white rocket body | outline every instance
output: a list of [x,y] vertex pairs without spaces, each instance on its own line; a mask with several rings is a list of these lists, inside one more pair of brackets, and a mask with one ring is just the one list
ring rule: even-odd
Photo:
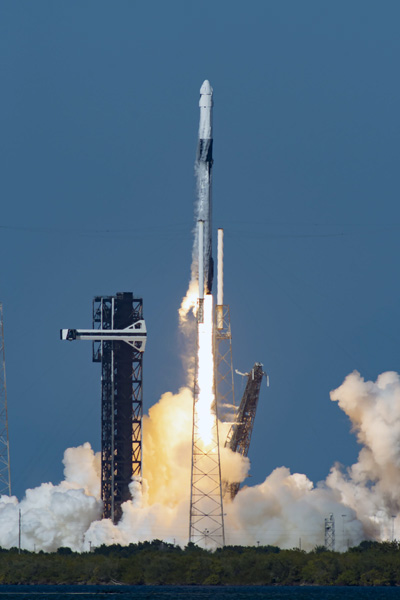
[[205,293],[211,293],[213,278],[212,235],[212,168],[213,162],[212,153],[213,141],[212,124],[213,92],[212,88],[208,80],[205,80],[200,89],[200,98],[199,105],[200,111],[199,136],[196,166],[198,185],[198,219],[204,222],[203,231],[203,242],[204,288]]
[[211,140],[213,136],[212,135],[212,118],[213,96],[213,90],[208,80],[205,80],[202,85],[200,89],[200,99],[199,103],[200,111],[199,139],[206,140]]

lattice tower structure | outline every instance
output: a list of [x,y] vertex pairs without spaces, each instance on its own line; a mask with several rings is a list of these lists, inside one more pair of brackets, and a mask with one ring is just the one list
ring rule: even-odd
[[[229,447],[232,451],[237,452],[244,456],[248,455],[260,392],[262,380],[264,375],[263,365],[260,363],[255,363],[253,369],[247,374],[247,381],[245,390],[240,405],[238,409],[235,423],[233,423],[228,433],[225,443],[225,447]],[[239,491],[240,483],[231,483],[228,487],[231,498],[233,499]]]
[[5,356],[4,330],[3,317],[3,306],[0,302],[0,495],[7,495],[11,496],[11,483],[10,458],[8,420],[7,395],[6,379]]
[[211,437],[210,444],[205,445],[200,434],[198,406],[199,398],[198,368],[199,344],[199,324],[198,322],[193,399],[192,457],[191,466],[191,487],[189,533],[189,542],[206,547],[221,547],[225,545],[225,535],[222,490],[218,425],[218,404],[214,401]]
[[[142,436],[141,427],[143,411],[143,353],[123,341],[109,341],[93,342],[93,362],[101,362],[102,377],[101,382],[101,497],[104,505],[103,516],[117,522],[122,515],[121,504],[130,498],[129,486],[133,476],[142,477]],[[111,330],[122,330],[134,323],[143,319],[143,299],[133,297],[132,293],[126,292],[111,296],[95,297],[93,301],[93,329]]]
[[324,544],[326,549],[330,551],[335,551],[335,524],[334,515],[331,513],[324,521]]
[[235,419],[236,413],[234,389],[234,383],[232,353],[232,340],[229,305],[219,305],[216,307],[214,331],[215,387],[219,421],[227,422],[231,422]]

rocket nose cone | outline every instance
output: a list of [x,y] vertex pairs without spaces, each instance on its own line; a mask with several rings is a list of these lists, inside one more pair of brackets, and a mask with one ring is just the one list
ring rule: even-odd
[[212,95],[213,91],[209,81],[207,80],[205,80],[202,85],[200,89],[200,94],[203,95]]

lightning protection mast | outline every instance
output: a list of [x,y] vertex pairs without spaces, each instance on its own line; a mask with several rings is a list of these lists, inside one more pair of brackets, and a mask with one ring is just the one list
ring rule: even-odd
[[218,266],[217,273],[218,277],[217,282],[217,302],[215,314],[214,345],[215,369],[215,385],[219,419],[224,422],[233,422],[235,418],[236,412],[234,390],[233,365],[232,356],[232,340],[229,305],[224,304],[223,297],[223,229],[218,228]]
[[7,397],[6,381],[5,360],[4,330],[3,321],[3,307],[0,302],[0,389],[0,495],[8,494],[11,497],[11,485],[10,460],[8,422]]

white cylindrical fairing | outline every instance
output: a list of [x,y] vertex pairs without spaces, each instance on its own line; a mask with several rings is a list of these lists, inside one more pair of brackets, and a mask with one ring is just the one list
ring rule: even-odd
[[204,300],[204,223],[201,219],[198,222],[198,229],[199,241],[198,248],[199,246],[198,268],[199,300]]
[[205,80],[202,85],[200,89],[200,99],[199,103],[200,111],[199,135],[199,139],[207,140],[212,139],[212,124],[213,90],[208,80]]

